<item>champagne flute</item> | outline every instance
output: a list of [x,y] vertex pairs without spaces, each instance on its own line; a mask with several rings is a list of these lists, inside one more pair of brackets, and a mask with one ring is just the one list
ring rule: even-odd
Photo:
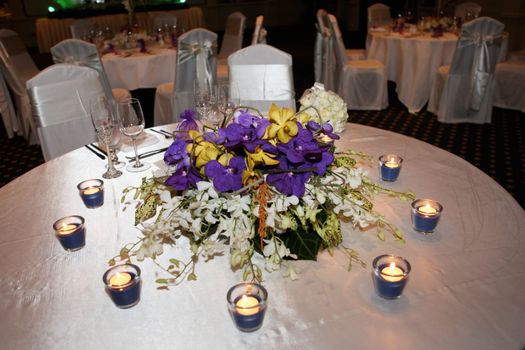
[[120,131],[125,135],[131,138],[133,144],[135,156],[135,162],[127,166],[126,170],[133,172],[139,172],[147,170],[152,166],[148,163],[141,163],[138,156],[136,139],[142,132],[144,130],[145,122],[141,106],[139,100],[134,98],[131,98],[118,103],[117,110],[120,123]]
[[205,126],[208,126],[208,121],[209,115],[211,108],[212,90],[205,86],[201,87],[199,83],[196,79],[194,82],[194,101],[196,109],[200,116],[200,118]]
[[217,93],[217,106],[220,112],[224,114],[226,120],[228,121],[234,113],[235,109],[240,103],[238,90],[236,84],[231,84],[227,82],[222,82],[218,84]]
[[[112,137],[116,130],[118,134],[118,123],[112,111],[111,105],[105,96],[101,95],[91,100],[89,106],[91,119],[98,137],[105,145],[108,150],[110,147]],[[102,176],[103,178],[108,179],[115,178],[121,176],[122,172],[116,169],[113,164],[112,159],[108,151],[108,162],[107,171]]]

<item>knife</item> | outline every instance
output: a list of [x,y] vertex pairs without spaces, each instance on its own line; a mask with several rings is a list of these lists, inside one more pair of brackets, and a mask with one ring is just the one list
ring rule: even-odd
[[104,150],[98,147],[96,144],[92,143],[89,145],[103,154],[103,155],[107,156],[107,152]]
[[[138,155],[139,159],[147,158],[148,157],[164,152],[169,148],[167,146],[166,148],[145,152],[141,154]],[[127,162],[133,162],[135,159],[135,157],[134,157]]]
[[99,153],[94,149],[89,146],[91,145],[85,145],[86,148],[92,152],[98,157],[103,160],[105,159],[105,156],[104,155]]

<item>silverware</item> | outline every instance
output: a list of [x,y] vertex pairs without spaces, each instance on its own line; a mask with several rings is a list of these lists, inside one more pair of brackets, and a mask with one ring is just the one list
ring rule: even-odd
[[90,146],[97,150],[106,156],[107,156],[107,152],[104,150],[98,147],[96,144],[92,143],[91,142]]
[[[149,151],[138,155],[139,159],[141,159],[158,154],[159,153],[165,152],[168,148],[168,147],[160,149]],[[126,156],[130,163],[131,162],[135,160],[135,156]]]
[[105,156],[97,151],[93,148],[89,147],[92,145],[85,145],[85,147],[95,154],[98,157],[103,160],[105,159]]
[[165,134],[170,136],[171,139],[173,136],[173,132],[165,131],[167,130],[160,129],[160,133],[161,132]]
[[172,137],[172,135],[165,133],[164,129],[159,131],[154,129],[149,129],[149,130],[157,133],[163,136],[167,139],[173,138]]

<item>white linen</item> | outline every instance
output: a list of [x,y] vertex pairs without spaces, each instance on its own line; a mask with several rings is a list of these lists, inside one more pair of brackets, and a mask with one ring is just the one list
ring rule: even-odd
[[228,57],[230,85],[237,87],[231,93],[238,93],[241,105],[256,108],[263,114],[268,111],[272,103],[274,103],[281,107],[285,107],[292,108],[295,112],[295,98],[292,65],[292,57],[287,53],[265,44],[259,44],[250,46],[240,50]]
[[[160,142],[159,138],[151,133],[143,132],[136,139],[137,150],[140,152],[149,147],[155,145]],[[134,156],[134,148],[132,139],[123,135],[122,134],[119,146],[119,150],[127,156]]]
[[40,137],[43,155],[46,161],[56,158],[81,146],[95,141],[96,137],[90,117],[83,108],[77,93],[81,96],[85,108],[89,108],[89,100],[104,93],[97,71],[92,68],[66,64],[58,64],[49,67],[27,82],[27,86],[35,118],[38,122],[38,133]]
[[497,107],[516,110],[520,110],[521,112],[525,112],[525,60],[521,61],[518,60],[499,63],[496,66],[494,77],[494,82],[493,105]]
[[500,54],[500,50],[503,39],[502,32],[505,25],[489,17],[482,17],[464,25],[454,55],[450,68],[441,67],[438,71],[437,77],[433,87],[427,110],[437,115],[438,121],[448,123],[459,123],[466,122],[482,124],[491,122],[494,79],[494,70]]
[[129,90],[134,90],[144,88],[155,88],[159,85],[173,81],[175,75],[177,50],[171,49],[166,49],[153,47],[148,49],[148,53],[133,52],[128,56],[113,53],[109,53],[102,56],[102,62],[108,78],[110,85],[115,88],[123,88]]
[[379,27],[387,25],[388,26],[392,25],[393,20],[392,20],[390,12],[390,7],[387,6],[381,3],[377,3],[368,7],[367,11],[368,17],[367,26],[370,30],[370,28]]
[[316,82],[324,83],[322,75],[323,75],[324,46],[327,46],[323,43],[327,40],[325,37],[328,38],[324,24],[324,18],[328,13],[323,9],[319,9],[316,14],[317,21],[315,25],[317,30],[315,43],[314,48],[314,76]]
[[[356,250],[367,264],[365,269],[355,263],[352,272],[346,272],[347,258],[339,251],[321,253],[317,261],[293,262],[301,274],[298,281],[284,280],[279,273],[265,274],[265,286],[269,293],[269,304],[263,327],[255,333],[241,333],[235,327],[227,311],[225,296],[228,288],[241,280],[241,271],[231,272],[228,255],[215,257],[211,262],[200,261],[196,271],[198,279],[161,292],[153,281],[163,275],[155,264],[148,261],[139,264],[142,271],[142,294],[140,303],[127,311],[116,308],[105,292],[102,276],[107,267],[107,260],[117,254],[124,245],[137,239],[139,232],[133,226],[133,206],[122,212],[120,198],[125,187],[139,185],[142,177],[152,173],[124,173],[120,178],[105,181],[105,204],[100,209],[85,209],[75,186],[82,180],[99,177],[105,170],[105,163],[83,147],[37,168],[0,189],[0,269],[2,280],[0,287],[0,336],[5,349],[119,349],[130,343],[136,349],[225,349],[341,349],[351,347],[358,349],[520,349],[525,343],[525,302],[523,270],[525,263],[525,214],[513,198],[487,175],[458,157],[415,139],[364,126],[349,124],[338,146],[367,152],[376,157],[388,150],[404,157],[403,169],[397,182],[381,184],[393,190],[412,190],[420,197],[434,198],[444,205],[443,216],[434,234],[425,237],[411,229],[409,203],[385,196],[375,199],[376,209],[404,232],[406,244],[398,243],[389,238],[383,243],[371,231],[360,233],[347,224],[343,225],[344,244]],[[382,300],[374,291],[370,265],[375,256],[390,252],[406,257],[413,266],[408,284],[400,300]],[[57,218],[73,214],[81,215],[86,219],[87,245],[78,252],[66,253],[53,235],[52,224]],[[185,243],[166,250],[168,257],[179,257],[187,247]],[[371,178],[377,181],[378,174],[375,162],[368,168]],[[163,154],[147,159],[157,165],[161,164]],[[28,212],[28,205],[39,210]]]

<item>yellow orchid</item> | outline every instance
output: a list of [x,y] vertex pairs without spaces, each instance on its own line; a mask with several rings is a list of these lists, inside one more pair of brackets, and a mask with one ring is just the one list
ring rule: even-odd
[[279,161],[275,159],[276,155],[266,152],[259,146],[258,145],[255,149],[254,153],[248,153],[247,151],[248,159],[251,160],[256,165],[275,165],[279,164]]
[[187,151],[195,157],[195,166],[203,171],[203,167],[208,161],[212,160],[216,160],[223,152],[218,148],[214,144],[204,140],[201,133],[191,130],[193,131],[189,131],[189,136],[194,142],[187,145]]
[[247,169],[243,171],[242,178],[242,182],[244,186],[255,182],[261,178],[261,175],[256,171],[254,169],[255,164],[252,158],[248,157],[247,160]]
[[219,157],[218,161],[221,165],[225,166],[225,167],[229,165],[230,160],[234,157],[234,154],[230,153],[224,153]]
[[266,130],[265,137],[271,139],[277,138],[281,143],[288,143],[292,137],[298,133],[298,128],[296,122],[296,118],[292,109],[284,107],[280,109],[274,104],[272,104],[269,111],[269,119],[271,123],[269,127]]
[[309,114],[305,112],[302,112],[297,115],[298,122],[299,121],[303,126],[307,126],[306,125],[309,121],[313,119],[313,117]]

